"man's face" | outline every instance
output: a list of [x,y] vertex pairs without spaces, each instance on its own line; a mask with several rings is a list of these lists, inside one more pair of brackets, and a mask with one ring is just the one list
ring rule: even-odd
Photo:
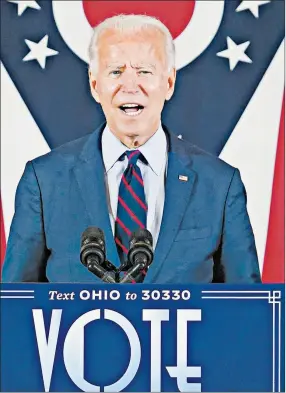
[[101,105],[111,131],[123,142],[128,138],[137,138],[145,141],[151,137],[158,128],[163,107],[165,100],[170,99],[174,91],[175,75],[175,70],[168,71],[165,49],[165,39],[162,33],[156,29],[151,28],[142,32],[131,34],[123,33],[113,30],[106,31],[100,36],[98,44],[98,67],[95,76],[90,71],[90,85],[93,96]]

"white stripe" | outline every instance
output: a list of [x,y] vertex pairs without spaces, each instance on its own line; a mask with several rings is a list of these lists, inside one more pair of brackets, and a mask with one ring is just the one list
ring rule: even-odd
[[19,293],[18,292],[22,293],[26,292],[24,293],[29,293],[27,292],[32,293],[30,292],[34,293],[35,291],[26,290],[8,289],[1,289],[0,292],[2,293],[6,292],[5,293],[11,292],[9,293],[15,293],[15,292]]
[[202,291],[202,293],[264,293],[270,295],[270,291]]
[[6,238],[8,238],[11,223],[14,212],[14,203],[16,188],[24,169],[26,162],[38,156],[46,153],[50,150],[39,129],[4,66],[1,63],[1,140],[2,144],[1,149],[1,191]]
[[34,299],[34,296],[0,296],[1,299],[27,299],[31,298]]
[[262,299],[266,300],[270,298],[266,297],[246,297],[232,296],[228,297],[224,296],[202,296],[202,299],[216,299],[223,300],[227,299],[227,300],[231,299],[242,300],[258,300]]
[[271,200],[274,169],[276,154],[282,102],[284,89],[284,41],[283,41],[246,109],[243,114],[223,150],[220,157],[240,170],[247,191],[248,201],[248,209],[255,236],[261,273],[262,272],[267,236],[269,213]]
[[281,392],[281,304],[282,303],[278,302],[278,392]]
[[273,300],[272,309],[272,329],[273,333],[272,340],[272,375],[273,381],[272,379],[273,384],[272,387],[272,391],[275,392],[275,380],[276,380],[275,376],[275,372],[276,366],[275,368],[276,363],[275,350],[275,312],[276,310],[275,303]]

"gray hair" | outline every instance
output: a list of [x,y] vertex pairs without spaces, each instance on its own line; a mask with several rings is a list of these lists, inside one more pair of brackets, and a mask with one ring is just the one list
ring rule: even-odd
[[168,71],[175,67],[175,45],[171,34],[168,28],[159,20],[157,18],[145,15],[125,14],[121,14],[106,19],[95,27],[93,30],[93,34],[89,46],[89,65],[91,70],[95,73],[97,69],[98,61],[98,40],[100,35],[106,30],[113,29],[123,32],[137,32],[149,28],[155,28],[162,32],[165,38],[165,47],[168,69]]

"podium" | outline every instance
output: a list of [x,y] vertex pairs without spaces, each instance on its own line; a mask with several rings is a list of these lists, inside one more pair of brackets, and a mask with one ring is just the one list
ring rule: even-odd
[[186,286],[133,284],[119,285],[97,285],[87,284],[3,284],[1,288],[1,391],[124,391],[128,392],[169,391],[242,391],[285,391],[284,363],[285,293],[283,285],[191,285]]

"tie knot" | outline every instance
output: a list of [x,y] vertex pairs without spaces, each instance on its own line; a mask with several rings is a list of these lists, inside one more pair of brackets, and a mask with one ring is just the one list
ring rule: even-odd
[[135,150],[131,151],[126,151],[126,153],[128,160],[129,164],[136,165],[137,161],[140,156],[141,159],[142,155],[141,152],[138,150]]

